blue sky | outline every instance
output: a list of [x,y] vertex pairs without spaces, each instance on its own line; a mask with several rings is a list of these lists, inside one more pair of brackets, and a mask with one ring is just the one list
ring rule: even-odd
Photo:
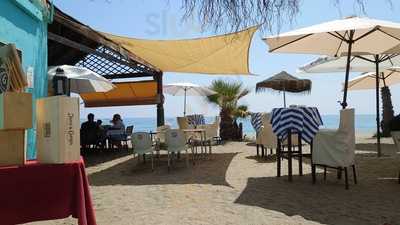
[[[177,39],[201,37],[216,34],[209,31],[201,32],[199,24],[195,21],[182,22],[181,0],[54,0],[55,4],[65,12],[93,28],[98,30],[125,36],[148,39]],[[279,94],[268,92],[258,94],[254,93],[255,83],[283,70],[303,78],[307,78],[313,80],[313,89],[310,95],[287,95],[288,104],[298,104],[318,107],[322,114],[337,114],[340,107],[337,101],[342,98],[341,85],[344,79],[344,73],[320,74],[307,75],[301,74],[296,74],[296,69],[302,65],[317,57],[312,55],[272,54],[267,52],[267,46],[260,39],[271,34],[268,32],[257,32],[254,37],[250,51],[250,71],[261,76],[219,76],[165,73],[164,78],[164,83],[183,82],[190,82],[202,85],[209,85],[214,79],[219,78],[242,81],[244,85],[254,91],[240,102],[248,105],[251,111],[270,111],[273,107],[282,107],[282,98]],[[333,0],[303,0],[301,6],[300,13],[293,24],[286,24],[281,28],[281,32],[340,18],[351,15],[357,15],[399,22],[400,3],[393,2],[393,8],[383,0],[379,1],[373,0],[366,0],[366,15],[362,14],[359,9],[355,7],[352,0],[342,0],[339,8],[334,6]],[[126,107],[116,107],[81,109],[82,117],[91,112],[95,113],[97,117],[104,118],[111,117],[113,113],[120,113],[124,117],[156,117],[156,106],[128,106]],[[349,93],[349,106],[355,108],[357,114],[375,114],[375,91],[369,91],[355,91]],[[202,113],[208,115],[217,115],[219,109],[207,103],[200,97],[188,97],[188,113]],[[166,116],[171,117],[181,115],[183,110],[183,97],[166,96],[165,109]],[[399,114],[400,108],[397,99],[400,99],[400,85],[391,88],[395,112]],[[351,77],[359,74],[355,73]]]

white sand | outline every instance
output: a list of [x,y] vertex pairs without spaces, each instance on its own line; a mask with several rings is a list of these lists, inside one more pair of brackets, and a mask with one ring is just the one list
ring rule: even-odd
[[[375,225],[387,223],[392,225],[400,224],[400,186],[396,179],[400,163],[395,157],[376,158],[373,153],[373,140],[360,136],[357,146],[357,164],[359,185],[350,184],[350,190],[344,190],[344,180],[337,180],[334,170],[328,174],[328,179],[325,183],[319,174],[317,185],[312,185],[309,164],[304,165],[305,176],[297,176],[297,160],[294,161],[295,176],[292,183],[288,182],[286,176],[276,178],[276,162],[272,159],[267,160],[255,158],[255,147],[242,143],[229,143],[224,146],[214,147],[213,159],[198,162],[195,166],[185,167],[184,161],[180,162],[168,174],[165,158],[157,164],[154,173],[149,169],[150,163],[135,165],[137,161],[125,153],[99,154],[87,156],[87,171],[91,185],[91,189],[98,225],[118,224],[122,225],[139,224],[277,224],[352,224]],[[75,219],[70,218],[62,220],[32,223],[49,225],[64,224],[77,224]],[[385,143],[384,148],[394,148],[388,138]],[[286,160],[283,165],[286,169]],[[287,174],[284,168],[283,175]]]

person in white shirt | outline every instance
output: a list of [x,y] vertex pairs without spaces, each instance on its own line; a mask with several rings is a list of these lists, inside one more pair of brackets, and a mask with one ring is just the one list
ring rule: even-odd
[[113,118],[111,121],[112,124],[111,129],[114,130],[121,130],[125,131],[125,126],[122,119],[121,120],[121,116],[119,114],[115,114],[114,113]]

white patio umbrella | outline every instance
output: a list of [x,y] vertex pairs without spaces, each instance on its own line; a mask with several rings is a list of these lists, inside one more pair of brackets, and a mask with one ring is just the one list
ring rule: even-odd
[[67,65],[57,66],[49,67],[48,73],[50,80],[55,76],[64,76],[70,79],[70,91],[76,93],[104,92],[107,92],[115,88],[111,81],[108,80],[96,73],[86,68]]
[[186,114],[186,96],[209,96],[217,93],[208,88],[200,86],[196,84],[188,83],[170,83],[172,84],[167,84],[163,86],[164,92],[171,95],[176,96],[184,96],[184,117]]
[[[350,60],[351,62],[350,70],[354,72],[370,72],[369,73],[353,79],[349,81],[347,89],[345,85],[343,90],[356,90],[361,87],[368,89],[376,88],[376,114],[377,138],[377,142],[380,143],[380,124],[379,101],[379,86],[386,86],[394,80],[397,80],[397,76],[391,76],[398,74],[397,72],[399,68],[394,65],[400,65],[400,54],[384,54],[379,56],[379,58],[386,57],[386,60],[376,63],[374,61],[375,56],[371,55],[361,56],[351,56]],[[321,57],[299,68],[297,72],[314,73],[343,72],[346,68],[346,63],[347,57],[332,57],[329,56],[325,57]],[[384,74],[382,78],[382,73],[379,73],[380,70],[384,70]],[[380,147],[378,147],[378,155],[380,155]],[[375,74],[380,74],[380,76],[375,76]],[[374,71],[374,70],[379,72],[372,72],[369,71]]]
[[[349,80],[348,89],[349,90],[362,90],[375,89],[376,83],[376,76],[375,72],[368,72]],[[379,74],[379,78],[380,86],[383,87],[391,86],[400,83],[400,67],[393,67],[383,71]]]
[[292,31],[275,36],[268,37],[264,39],[270,48],[270,52],[313,54],[327,55],[332,56],[346,56],[346,63],[345,86],[344,94],[342,104],[343,109],[347,106],[347,85],[349,77],[350,67],[351,55],[374,55],[373,63],[377,63],[388,60],[389,56],[378,56],[381,54],[395,54],[400,53],[396,47],[400,44],[400,24],[387,21],[377,20],[368,18],[354,17],[350,17],[344,19],[336,20]]
[[[297,72],[302,73],[323,73],[344,72],[346,69],[347,57],[336,57],[326,56],[324,57],[320,57],[298,68]],[[367,55],[362,57],[358,56],[351,56],[350,71],[355,72],[368,72],[375,71],[376,67],[375,63],[371,63],[374,59],[374,55]],[[400,55],[391,55],[391,58],[383,62],[379,63],[379,69],[384,70],[400,64]],[[368,59],[372,61],[364,60]]]
[[[270,48],[269,52],[301,53],[306,54],[319,54],[339,57],[346,56],[345,78],[343,100],[341,104],[343,108],[347,108],[347,90],[350,70],[351,56],[354,55],[371,62],[375,64],[376,73],[379,74],[379,64],[392,58],[392,54],[396,54],[400,53],[398,45],[400,44],[400,24],[387,21],[356,17],[351,17],[343,19],[336,20],[292,31],[275,36],[267,37],[265,40]],[[377,102],[379,102],[379,82],[377,77],[376,81],[377,85],[376,93]],[[380,156],[380,149],[379,126],[378,129],[378,154]],[[373,55],[373,61],[362,56],[366,55]],[[379,111],[376,116],[379,117]]]

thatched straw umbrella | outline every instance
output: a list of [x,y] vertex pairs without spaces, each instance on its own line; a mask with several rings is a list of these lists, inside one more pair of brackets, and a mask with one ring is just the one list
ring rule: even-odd
[[283,92],[284,107],[286,107],[286,92],[297,93],[302,93],[306,92],[306,93],[311,91],[312,82],[308,79],[300,79],[293,76],[284,71],[281,72],[267,79],[256,84],[256,92],[258,92],[270,89],[281,92]]

